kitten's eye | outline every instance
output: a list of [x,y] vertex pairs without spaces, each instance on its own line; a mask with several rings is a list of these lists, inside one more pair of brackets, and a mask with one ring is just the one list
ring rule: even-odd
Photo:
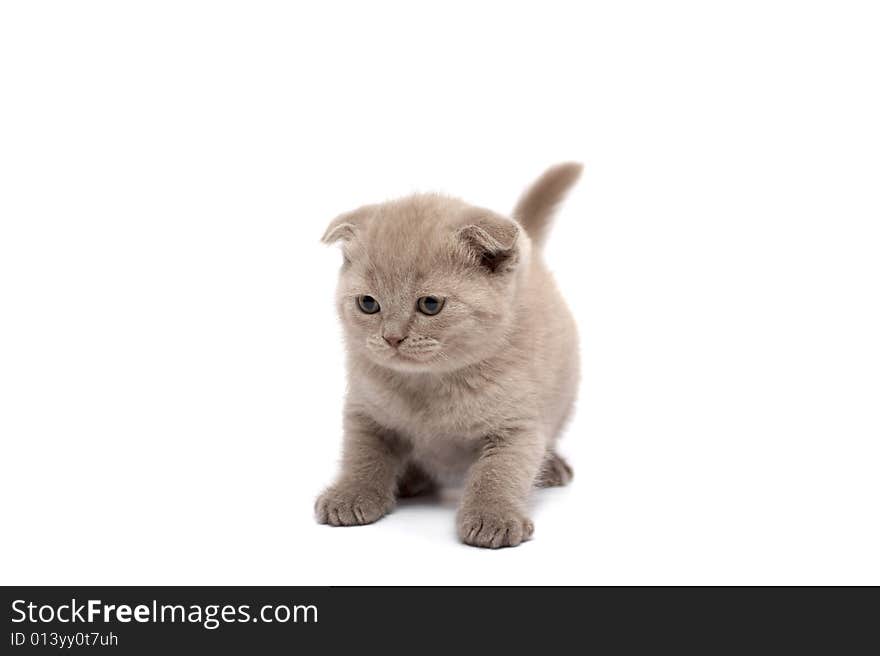
[[432,316],[439,313],[443,307],[445,300],[434,296],[426,296],[418,299],[417,306],[420,312],[426,315]]
[[367,314],[374,314],[380,311],[379,303],[371,296],[367,295],[357,296],[357,302],[360,309]]

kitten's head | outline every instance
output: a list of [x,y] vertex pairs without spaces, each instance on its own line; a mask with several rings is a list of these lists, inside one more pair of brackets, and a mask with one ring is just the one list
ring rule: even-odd
[[386,368],[411,372],[438,372],[454,370],[480,361],[498,350],[513,319],[517,274],[528,254],[528,240],[512,220],[456,200],[436,195],[417,195],[384,204],[367,206],[341,216],[331,222],[322,240],[327,243],[342,242],[344,260],[337,293],[338,308],[349,349]]

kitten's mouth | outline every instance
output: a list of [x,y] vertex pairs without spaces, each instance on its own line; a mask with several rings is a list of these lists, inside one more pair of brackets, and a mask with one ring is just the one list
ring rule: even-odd
[[392,346],[388,340],[377,336],[370,338],[367,342],[367,350],[376,361],[392,368],[411,369],[416,368],[420,369],[429,366],[444,357],[441,345],[437,340],[422,337],[414,339],[403,340]]
[[431,365],[438,359],[440,350],[436,348],[416,351],[411,351],[396,349],[391,349],[387,354],[384,359],[387,364],[393,368],[401,367],[407,369],[422,369]]
[[421,363],[423,364],[433,360],[438,350],[433,350],[413,353],[411,352],[407,352],[397,349],[392,352],[392,357],[411,362]]

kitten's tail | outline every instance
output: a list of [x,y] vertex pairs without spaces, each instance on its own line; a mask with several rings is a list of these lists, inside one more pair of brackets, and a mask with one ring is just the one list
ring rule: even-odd
[[540,246],[546,237],[556,208],[563,199],[568,191],[578,179],[582,170],[582,164],[570,162],[556,165],[550,168],[523,193],[514,209],[513,216],[519,224],[523,226],[529,236],[536,245]]

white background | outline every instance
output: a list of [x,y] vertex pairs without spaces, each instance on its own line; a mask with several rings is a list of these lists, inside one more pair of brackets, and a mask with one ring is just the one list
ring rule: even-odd
[[[0,582],[7,584],[880,584],[880,403],[880,198],[880,23],[874,2],[447,3],[8,2],[0,10],[0,503]],[[417,190],[442,190],[504,212],[543,167],[569,158],[585,162],[585,174],[560,215],[547,255],[582,329],[584,376],[577,416],[561,445],[577,472],[572,487],[535,494],[536,539],[519,548],[495,552],[464,547],[453,536],[454,501],[410,504],[369,528],[332,529],[312,521],[313,498],[334,476],[345,371],[332,297],[340,254],[317,242],[327,222],[343,210]]]

